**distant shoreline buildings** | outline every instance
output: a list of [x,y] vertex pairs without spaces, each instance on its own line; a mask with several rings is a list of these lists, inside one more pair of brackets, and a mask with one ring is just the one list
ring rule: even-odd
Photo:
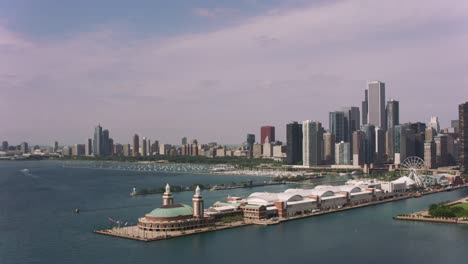
[[155,156],[203,156],[212,158],[232,156],[236,157],[272,159],[285,162],[289,165],[316,166],[334,166],[332,165],[375,168],[385,168],[398,167],[407,157],[416,156],[424,160],[427,168],[435,168],[460,165],[462,170],[466,171],[468,166],[467,114],[468,102],[458,105],[459,120],[451,120],[451,127],[441,129],[438,116],[431,116],[427,123],[422,122],[400,123],[400,102],[393,99],[386,101],[386,84],[381,81],[369,81],[365,90],[361,108],[354,106],[340,107],[336,110],[329,112],[329,129],[323,128],[320,121],[312,121],[308,120],[301,122],[294,121],[285,125],[286,135],[285,143],[276,140],[275,127],[270,125],[261,126],[259,141],[256,140],[255,134],[249,132],[244,143],[237,147],[230,147],[213,142],[201,145],[195,138],[189,141],[187,137],[182,137],[180,145],[165,144],[153,139],[135,134],[129,144],[115,143],[108,129],[103,129],[100,124],[95,127],[93,137],[87,139],[85,143],[59,147],[59,143],[55,141],[52,147],[31,146],[26,142],[11,146],[8,141],[3,141],[0,150],[0,158],[5,159],[12,156],[31,155],[51,155],[109,157],[116,156],[142,158],[149,158]]

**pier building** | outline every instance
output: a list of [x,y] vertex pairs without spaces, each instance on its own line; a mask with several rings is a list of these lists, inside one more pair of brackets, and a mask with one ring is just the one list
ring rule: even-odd
[[213,226],[215,223],[215,218],[211,216],[206,216],[204,213],[204,207],[203,198],[200,193],[200,189],[197,185],[193,199],[193,208],[185,204],[175,203],[169,185],[167,183],[165,192],[163,195],[163,205],[160,207],[153,210],[144,216],[138,219],[138,227],[143,230],[150,231],[182,231],[205,227]]

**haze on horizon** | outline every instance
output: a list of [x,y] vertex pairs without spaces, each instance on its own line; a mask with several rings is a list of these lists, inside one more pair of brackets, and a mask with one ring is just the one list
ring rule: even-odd
[[113,0],[91,1],[0,1],[0,140],[9,140],[13,145],[25,141],[36,144],[51,144],[55,139],[64,144],[84,143],[98,123],[109,130],[116,143],[129,143],[134,133],[162,142],[179,143],[181,137],[196,138],[201,142],[238,143],[245,141],[246,133],[254,133],[259,137],[260,125],[275,125],[278,139],[284,140],[286,122],[318,119],[328,128],[328,113],[344,106],[361,106],[368,79],[385,81],[387,100],[392,98],[400,101],[401,122],[416,121],[427,122],[431,115],[438,115],[444,128],[451,120],[458,118],[457,105],[468,100],[468,52],[468,2],[464,0],[444,1],[379,1],[363,0],[305,1],[301,0],[185,1],[117,1]]

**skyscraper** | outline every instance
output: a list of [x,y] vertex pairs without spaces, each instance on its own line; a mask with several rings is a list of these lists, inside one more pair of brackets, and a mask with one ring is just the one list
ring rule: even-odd
[[56,153],[57,153],[58,149],[59,145],[58,147],[58,142],[56,141],[55,140],[54,145],[53,152]]
[[386,111],[387,127],[386,136],[386,152],[387,160],[392,161],[394,161],[394,127],[399,124],[399,102],[394,100],[391,100],[387,102]]
[[362,100],[362,125],[364,125],[368,124],[368,91],[366,88],[365,93],[365,98],[363,102]]
[[261,140],[260,144],[264,144],[265,142],[266,137],[268,137],[271,143],[275,141],[275,127],[273,126],[262,126],[261,129]]
[[335,138],[333,134],[329,132],[323,134],[323,160],[325,164],[334,164],[335,158]]
[[413,130],[415,134],[414,155],[419,157],[424,160],[424,148],[426,129],[426,123],[417,122],[415,123],[411,123],[409,124],[409,128]]
[[437,167],[440,167],[447,166],[448,150],[448,144],[447,135],[443,134],[439,134],[434,138],[436,153],[436,161]]
[[249,153],[250,157],[253,157],[253,146],[255,142],[255,135],[253,134],[247,134],[247,146]]
[[353,165],[355,166],[359,166],[364,165],[365,159],[365,136],[366,136],[364,132],[359,130],[360,131],[357,131],[353,132]]
[[467,172],[468,170],[468,102],[459,105],[459,126],[460,142],[459,147],[459,157],[461,170]]
[[92,140],[93,139],[89,138],[88,137],[87,142],[85,146],[85,155],[88,156],[92,155]]
[[[345,129],[346,134],[345,135],[345,142],[352,142],[353,132],[356,131],[360,129],[360,114],[359,107],[344,107],[343,106],[342,111],[344,113]],[[351,144],[351,148],[352,150],[352,146]]]
[[335,146],[335,164],[340,165],[350,165],[350,143],[341,141],[343,142],[336,143]]
[[334,111],[336,112],[330,112],[329,115],[329,127],[330,133],[332,133],[335,137],[335,142],[338,142],[345,141],[345,134],[347,134],[347,131],[345,131],[345,125],[344,112],[338,111]]
[[2,144],[2,150],[4,151],[8,151],[9,146],[8,141],[3,141]]
[[386,151],[385,144],[386,139],[385,136],[385,131],[382,129],[378,127],[376,127],[375,130],[375,135],[376,139],[375,146],[375,158],[374,162],[377,163],[381,164],[385,162],[385,155]]
[[286,128],[287,146],[287,163],[290,165],[297,165],[301,160],[302,162],[302,142],[303,138],[302,133],[302,125],[297,122],[294,122],[287,124]]
[[376,134],[375,136],[376,129],[374,125],[369,124],[361,127],[361,129],[365,136],[364,137],[364,163],[367,164],[373,164],[375,160],[376,146]]
[[123,147],[123,156],[127,157],[132,155],[131,150],[131,145],[129,144],[124,144]]
[[147,141],[146,137],[143,137],[142,140],[142,153],[141,153],[143,157],[146,157],[147,155]]
[[133,156],[135,157],[140,156],[140,151],[139,153],[140,146],[139,141],[139,137],[136,133],[133,137]]
[[425,142],[424,145],[424,160],[425,166],[429,169],[435,168],[436,160],[435,144],[432,140],[432,142]]
[[302,126],[303,132],[303,166],[313,166],[321,164],[321,155],[323,136],[323,130],[320,122],[307,120],[303,122]]
[[181,141],[181,143],[182,145],[186,145],[188,142],[187,137],[183,137]]
[[93,152],[94,156],[102,156],[103,154],[103,141],[102,128],[99,123],[98,126],[95,127],[93,145]]
[[112,148],[110,140],[109,130],[105,129],[102,132],[102,144],[101,155],[104,156],[110,156],[112,153],[111,147]]
[[431,127],[434,128],[437,133],[441,132],[440,131],[440,127],[439,120],[437,116],[431,116],[430,120],[427,125],[427,127]]
[[22,142],[20,145],[20,151],[23,153],[28,153],[29,151],[29,147],[27,142]]
[[373,81],[368,83],[368,111],[367,124],[373,125],[382,128],[385,132],[387,126],[386,122],[385,101],[385,83],[378,81]]

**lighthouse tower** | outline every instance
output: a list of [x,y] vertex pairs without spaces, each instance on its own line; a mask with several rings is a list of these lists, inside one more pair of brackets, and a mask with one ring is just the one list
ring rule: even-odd
[[173,203],[173,196],[171,192],[169,184],[167,184],[165,188],[165,191],[163,195],[163,206],[166,205],[172,205]]
[[195,190],[195,193],[192,200],[193,204],[193,214],[194,218],[203,218],[204,214],[204,202],[202,197],[200,194],[200,189],[198,185],[197,186]]

